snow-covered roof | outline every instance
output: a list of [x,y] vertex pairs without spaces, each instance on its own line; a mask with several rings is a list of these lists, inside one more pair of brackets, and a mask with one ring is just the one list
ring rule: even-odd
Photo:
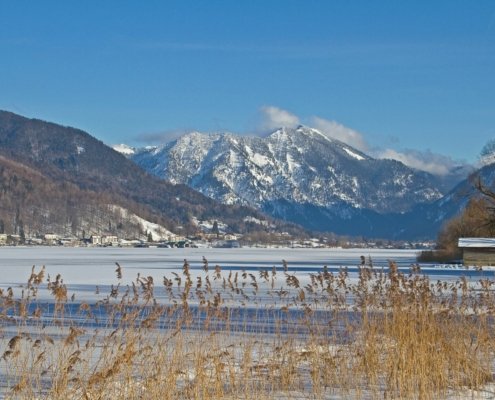
[[459,238],[458,245],[461,248],[495,248],[495,238]]

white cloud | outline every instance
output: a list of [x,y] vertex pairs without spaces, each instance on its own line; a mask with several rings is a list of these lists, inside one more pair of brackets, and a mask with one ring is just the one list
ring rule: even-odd
[[309,125],[317,129],[329,137],[336,139],[364,152],[368,151],[369,147],[362,134],[335,121],[322,118],[317,116],[312,116],[309,121]]
[[[322,133],[330,138],[338,140],[377,159],[393,159],[401,162],[407,166],[439,176],[447,176],[454,168],[469,166],[464,162],[457,161],[447,156],[431,152],[430,150],[422,151],[409,149],[397,150],[389,148],[384,149],[370,145],[363,134],[336,121],[327,119],[317,116],[313,116],[309,118],[302,118],[284,109],[274,106],[264,106],[259,111],[260,116],[256,130],[259,135],[266,135],[281,127],[294,128],[304,122],[308,126],[317,129]],[[185,130],[174,130],[152,133],[144,133],[135,138],[136,141],[150,143],[163,143],[173,140],[193,129]]]
[[375,155],[377,158],[397,160],[410,167],[420,170],[425,171],[438,176],[446,176],[453,168],[454,167],[460,164],[447,156],[431,152],[432,151],[421,151],[408,149],[400,151],[392,149],[383,149],[381,150],[376,150]]
[[259,129],[262,133],[270,132],[281,127],[285,127],[292,128],[296,127],[300,125],[300,121],[299,117],[293,114],[286,110],[273,106],[265,106],[260,109],[261,115],[261,119]]
[[[438,176],[445,176],[449,174],[453,168],[460,165],[460,163],[447,156],[427,151],[412,150],[412,149],[397,150],[388,148],[384,149],[377,147],[373,147],[368,143],[363,134],[336,121],[327,119],[317,116],[313,116],[304,121],[308,121],[307,125],[318,130],[329,137],[340,141],[372,156],[379,159],[393,159],[399,161],[408,166],[420,170],[425,171]],[[288,127],[295,127],[301,124],[301,118],[291,112],[275,106],[266,106],[261,109],[261,122],[259,131],[263,134],[269,133],[278,128],[283,126]]]
[[370,146],[364,136],[359,132],[332,120],[328,120],[317,116],[310,117],[310,125],[330,137],[341,141],[378,159],[393,159],[401,162],[409,167],[428,172],[434,175],[441,176],[447,175],[456,167],[463,163],[454,160],[447,156],[431,152],[430,150],[422,151],[410,149],[398,150],[388,148],[384,149]]
[[[439,176],[446,176],[456,167],[467,165],[463,162],[457,161],[447,156],[431,152],[430,150],[422,151],[410,149],[398,150],[387,148],[385,149],[371,146],[366,139],[363,134],[336,121],[327,119],[317,116],[313,116],[307,119],[308,125],[318,130],[329,137],[343,142],[378,159],[393,159],[401,162],[407,166]],[[287,111],[277,107],[271,106],[262,108],[265,131],[275,129],[284,126],[294,127],[300,124],[301,119],[297,116]]]

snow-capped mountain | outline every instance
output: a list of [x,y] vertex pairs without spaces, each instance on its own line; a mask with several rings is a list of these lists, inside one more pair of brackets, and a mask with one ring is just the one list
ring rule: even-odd
[[[273,215],[302,224],[310,228],[344,233],[367,234],[377,233],[381,230],[373,226],[363,229],[362,222],[373,221],[378,214],[403,213],[420,203],[428,203],[440,198],[442,194],[435,186],[433,177],[427,173],[411,169],[398,161],[375,159],[337,140],[332,139],[315,129],[301,126],[297,128],[282,128],[265,137],[248,137],[225,133],[212,134],[190,133],[160,147],[151,147],[138,150],[128,156],[150,173],[174,183],[186,184],[206,195],[227,204],[241,204],[254,206]],[[345,226],[338,226],[342,221],[346,221]]]

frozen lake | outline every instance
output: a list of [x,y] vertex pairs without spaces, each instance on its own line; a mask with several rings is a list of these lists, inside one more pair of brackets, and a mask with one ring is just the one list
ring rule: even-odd
[[[285,278],[283,260],[287,263],[288,273],[298,277],[302,287],[310,282],[310,273],[318,273],[326,266],[329,271],[337,273],[344,267],[348,268],[349,277],[352,281],[357,276],[358,266],[363,255],[367,261],[372,260],[374,268],[387,268],[389,260],[393,260],[405,271],[409,271],[410,265],[416,261],[416,251],[364,249],[283,249],[249,248],[227,249],[199,248],[170,249],[166,248],[100,248],[96,247],[84,248],[54,247],[0,247],[0,288],[7,289],[11,287],[18,299],[25,288],[34,265],[37,273],[44,265],[46,269],[44,282],[49,276],[52,282],[59,273],[62,277],[69,297],[75,299],[67,302],[66,311],[75,323],[77,316],[77,311],[82,301],[94,305],[111,293],[112,285],[122,287],[131,286],[133,282],[139,284],[136,277],[152,277],[155,285],[154,296],[159,302],[170,303],[170,299],[163,285],[164,276],[175,281],[175,275],[184,278],[183,271],[184,260],[187,260],[192,279],[195,284],[198,277],[205,278],[203,256],[208,260],[209,274],[213,286],[220,290],[222,279],[215,278],[215,266],[220,266],[223,277],[236,272],[247,277],[247,288],[250,288],[250,274],[258,277],[261,270],[272,271],[275,266],[277,271],[275,289],[287,288],[293,297],[296,291],[287,287]],[[239,318],[242,325],[253,309],[258,313],[260,305],[268,308],[278,303],[267,283],[260,280],[260,290],[254,298],[233,300],[231,304],[247,306]],[[43,283],[37,294],[37,302],[32,304],[33,309],[39,304],[44,304],[44,318],[48,324],[53,315],[53,296]],[[268,333],[273,327],[270,321],[275,317],[267,315],[263,328]],[[116,262],[120,264],[122,271],[122,280],[117,279]],[[189,303],[193,307],[197,304],[197,299],[190,298]],[[99,318],[103,326],[107,323],[103,314]],[[199,324],[202,317],[199,313],[197,319]],[[253,325],[253,329],[262,329],[258,326]]]
[[[389,260],[395,261],[403,272],[408,272],[411,265],[416,262],[416,250],[347,249],[276,249],[254,248],[224,249],[202,248],[169,249],[165,248],[111,248],[19,247],[0,247],[0,287],[19,287],[28,280],[33,265],[38,269],[45,265],[47,274],[53,278],[60,273],[70,292],[77,293],[79,300],[84,299],[94,292],[97,285],[102,288],[117,283],[115,271],[117,261],[121,265],[123,274],[122,284],[128,284],[134,280],[138,273],[142,276],[152,276],[157,283],[161,282],[164,276],[169,276],[173,272],[181,272],[184,260],[188,261],[192,274],[201,274],[204,256],[208,261],[210,268],[219,265],[223,271],[239,271],[243,270],[254,272],[275,268],[282,270],[282,260],[286,260],[290,272],[302,276],[319,271],[326,265],[331,272],[338,272],[341,267],[347,267],[350,277],[356,274],[361,255],[371,259],[375,268],[387,268]],[[470,280],[476,281],[482,277],[494,277],[493,270],[480,272],[472,270],[441,268],[435,268],[431,265],[422,265],[422,273],[429,275],[431,279],[450,280],[465,276]]]
[[282,269],[282,260],[286,260],[290,270],[303,270],[313,271],[320,270],[325,264],[329,267],[356,266],[360,263],[360,256],[371,257],[374,265],[386,267],[389,260],[394,260],[401,266],[406,267],[415,262],[416,251],[364,249],[281,249],[247,248],[229,249],[195,248],[174,249],[162,248],[115,248],[25,247],[0,247],[0,282],[5,283],[20,283],[28,278],[33,264],[38,268],[44,265],[52,276],[58,273],[62,275],[67,283],[108,284],[115,282],[115,262],[119,263],[127,277],[133,279],[139,271],[142,275],[161,276],[173,270],[180,270],[186,258],[192,270],[202,268],[203,264],[202,257],[206,258],[211,266],[219,265],[223,269],[247,270],[270,269],[274,266]]
[[[136,282],[136,277],[154,277],[155,297],[159,304],[179,304],[178,308],[168,307],[157,321],[158,335],[167,335],[183,325],[185,308],[181,308],[181,298],[177,295],[171,303],[163,284],[163,278],[181,277],[183,291],[185,276],[182,269],[184,260],[188,261],[193,287],[186,307],[191,318],[181,331],[192,335],[228,333],[223,339],[228,343],[237,343],[237,337],[265,338],[271,353],[270,340],[281,335],[304,342],[310,331],[324,332],[323,340],[332,340],[333,346],[344,346],[357,339],[354,331],[347,328],[351,325],[360,326],[360,311],[344,306],[354,303],[353,293],[349,294],[343,308],[326,308],[325,303],[313,302],[310,314],[293,300],[301,290],[285,286],[287,276],[298,276],[301,289],[311,282],[310,275],[326,268],[337,275],[342,268],[346,268],[348,280],[356,282],[362,255],[367,263],[372,260],[373,268],[387,270],[390,261],[395,261],[401,272],[409,274],[411,265],[416,263],[417,252],[408,250],[352,249],[262,249],[254,248],[222,249],[110,248],[18,247],[0,247],[0,288],[12,288],[17,300],[22,291],[26,292],[26,283],[34,265],[36,271],[46,266],[44,281],[50,276],[52,282],[59,273],[67,286],[69,298],[73,293],[76,297],[64,304],[62,321],[51,294],[41,286],[35,301],[28,305],[26,315],[31,316],[38,307],[42,312],[40,317],[18,318],[11,307],[7,311],[8,318],[3,318],[0,324],[3,334],[0,344],[5,348],[19,331],[27,333],[29,338],[44,338],[47,334],[58,344],[65,343],[70,327],[83,328],[81,342],[115,331],[123,319],[116,311],[109,311],[105,304],[118,304],[118,300],[109,299],[109,303],[97,302],[111,293],[111,285],[119,284],[121,288]],[[244,289],[246,298],[227,289],[221,293],[224,306],[210,308],[221,312],[213,318],[198,301],[198,297],[193,294],[197,278],[209,275],[214,293],[222,284],[222,278],[215,279],[215,265],[219,265],[224,275],[239,272],[239,287]],[[442,268],[424,264],[421,268],[421,274],[428,275],[433,283],[437,280],[452,281],[464,276],[474,284],[482,278],[494,279],[494,269],[479,271],[460,268]],[[10,390],[11,384],[4,364],[0,368],[0,398],[4,398],[3,390]],[[126,306],[125,310],[130,313],[140,309],[144,320],[154,305],[141,303]],[[261,277],[260,270],[271,271],[277,269],[275,286],[270,289],[270,283]],[[260,288],[254,296],[251,275],[257,277]],[[83,302],[88,302],[91,315],[81,311]],[[122,280],[116,276],[116,262],[122,267]],[[282,292],[282,287],[287,288],[288,296],[274,296],[277,290]],[[203,270],[203,256],[208,260],[209,272]],[[283,274],[283,259],[288,263],[288,275]],[[228,314],[228,326],[225,320],[223,310]],[[51,385],[50,377],[46,379],[47,388]],[[306,292],[311,303],[310,291]]]

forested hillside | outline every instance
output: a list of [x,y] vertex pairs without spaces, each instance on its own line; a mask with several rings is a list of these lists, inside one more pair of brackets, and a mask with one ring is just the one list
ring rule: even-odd
[[[77,232],[84,230],[92,216],[101,215],[101,220],[117,220],[108,206],[117,205],[151,221],[163,224],[168,229],[173,231],[178,227],[185,233],[192,234],[197,229],[193,221],[214,219],[224,221],[232,231],[243,232],[266,228],[245,222],[244,218],[249,216],[259,220],[268,220],[263,214],[248,207],[223,205],[183,185],[174,185],[151,176],[125,157],[83,131],[34,119],[28,119],[9,112],[0,111],[0,151],[2,170],[1,212],[4,230],[9,232],[49,230],[62,229]],[[282,229],[302,233],[301,228],[269,219],[270,223]]]

